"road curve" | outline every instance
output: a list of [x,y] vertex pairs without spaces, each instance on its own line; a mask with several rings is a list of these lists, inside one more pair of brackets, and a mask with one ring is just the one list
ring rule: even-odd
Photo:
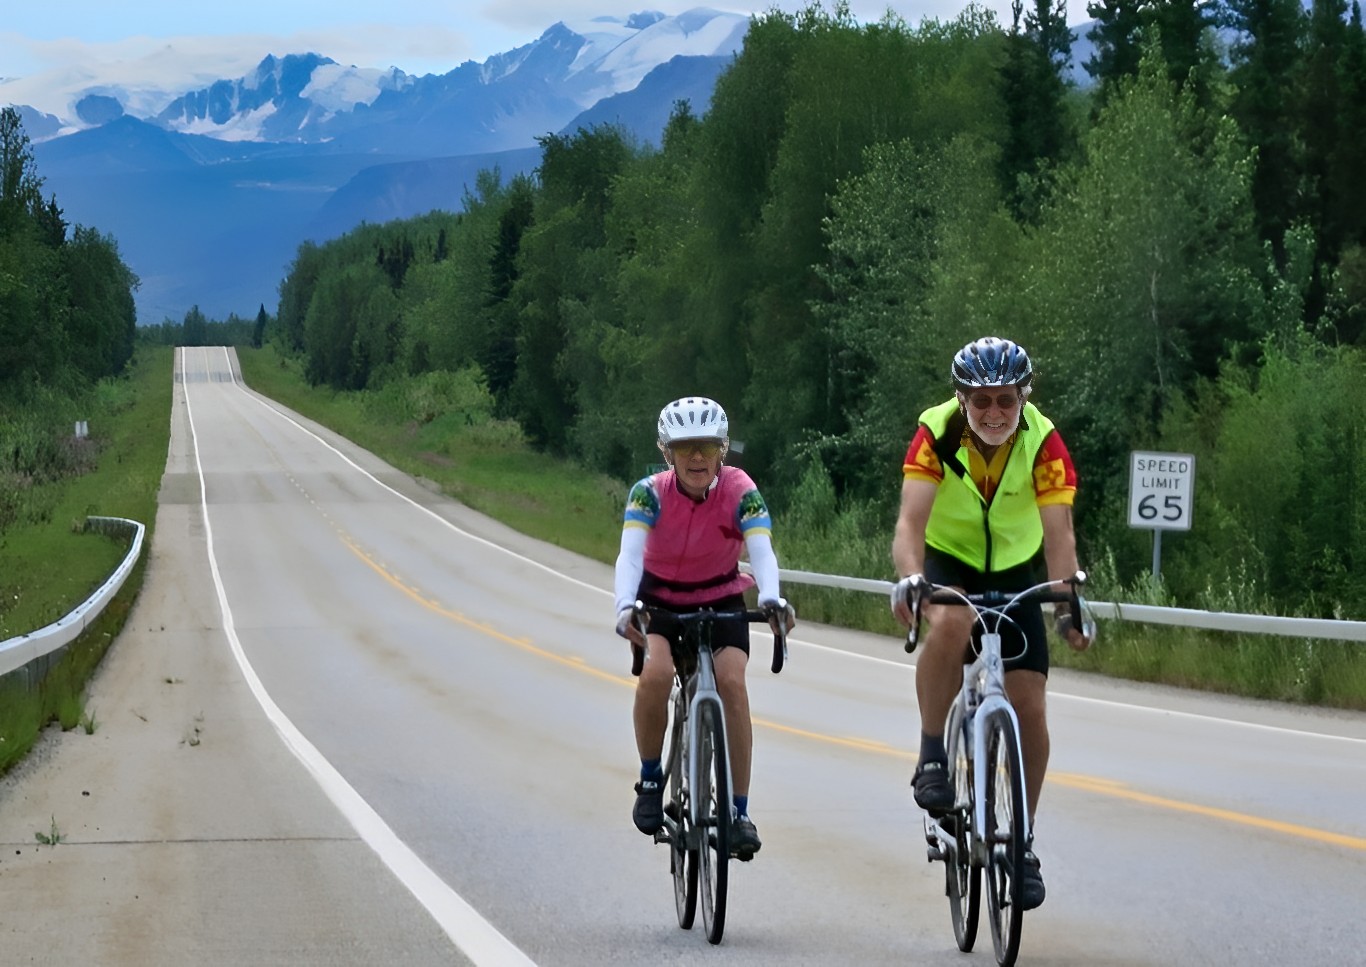
[[[0,940],[4,963],[187,964],[667,964],[966,964],[952,940],[940,869],[925,862],[920,820],[906,789],[917,735],[912,667],[896,640],[802,624],[780,677],[757,659],[750,673],[757,741],[752,810],[766,843],[756,862],[735,868],[726,940],[717,950],[674,924],[666,855],[634,831],[628,819],[634,770],[627,648],[611,634],[610,568],[515,533],[429,490],[331,433],[244,388],[227,350],[180,351],[171,446],[144,592],[92,690],[97,731],[53,734],[0,788]],[[1360,913],[1366,870],[1366,716],[1296,709],[1056,673],[1050,700],[1055,752],[1037,830],[1050,899],[1026,918],[1021,964],[1359,964],[1366,944]],[[972,962],[992,963],[985,931]]]

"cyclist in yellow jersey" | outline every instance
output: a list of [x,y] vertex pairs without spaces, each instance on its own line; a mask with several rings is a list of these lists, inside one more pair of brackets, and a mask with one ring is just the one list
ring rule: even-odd
[[[1077,476],[1070,456],[1053,423],[1029,402],[1034,368],[1024,348],[1009,340],[986,336],[966,345],[951,362],[954,397],[923,412],[904,461],[901,503],[891,552],[900,579],[892,593],[892,612],[903,625],[911,621],[906,594],[916,576],[971,593],[990,590],[1021,591],[1044,579],[1066,579],[1078,571],[1072,511]],[[973,628],[970,608],[928,604],[922,609],[928,628],[916,669],[916,687],[922,727],[920,758],[912,783],[917,804],[933,815],[942,815],[954,805],[943,732],[948,709],[962,682],[962,670]],[[1045,691],[1049,666],[1047,636],[1040,605],[1026,603],[1010,612],[1015,623],[1004,623],[1002,645],[1007,691],[1020,723],[1030,816],[1035,815],[1049,754]],[[1031,841],[1021,882],[1025,910],[1039,906],[1046,896],[1040,866]],[[1085,650],[1091,641],[1072,627],[1064,606],[1057,606],[1057,628],[1072,649]]]

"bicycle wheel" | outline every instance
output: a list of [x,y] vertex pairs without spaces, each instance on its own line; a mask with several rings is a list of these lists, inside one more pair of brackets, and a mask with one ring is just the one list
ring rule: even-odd
[[1014,964],[1019,948],[1023,916],[1019,872],[1023,867],[1026,845],[1024,779],[1019,745],[1014,721],[1005,710],[997,710],[987,718],[986,751],[986,821],[988,906],[997,962],[1004,967]]
[[725,924],[730,846],[731,797],[726,745],[719,703],[705,702],[698,706],[697,739],[697,784],[694,788],[701,840],[698,852],[700,871],[700,893],[703,921],[709,942],[716,945],[721,941]]
[[680,715],[681,703],[676,709],[671,739],[668,778],[670,795],[666,808],[666,814],[672,825],[666,821],[666,828],[671,829],[670,848],[670,862],[679,928],[691,929],[695,918],[698,890],[698,851],[695,845],[689,847],[689,839],[695,839],[689,822],[687,805],[688,793],[685,779],[687,754],[686,735],[686,720]]
[[949,738],[947,751],[955,789],[955,810],[941,820],[940,826],[948,830],[951,826],[955,842],[945,859],[946,873],[946,887],[956,942],[961,951],[968,952],[973,949],[979,923],[981,892],[981,868],[974,861],[971,848],[974,795],[970,741],[964,728],[960,697],[955,700],[949,714],[946,734]]

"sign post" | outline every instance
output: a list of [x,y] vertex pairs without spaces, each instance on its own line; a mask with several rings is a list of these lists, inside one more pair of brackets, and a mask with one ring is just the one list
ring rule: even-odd
[[1192,454],[1133,451],[1131,457],[1129,523],[1131,527],[1153,530],[1153,574],[1156,579],[1160,574],[1161,535],[1163,530],[1190,530],[1193,509],[1193,487],[1195,458]]

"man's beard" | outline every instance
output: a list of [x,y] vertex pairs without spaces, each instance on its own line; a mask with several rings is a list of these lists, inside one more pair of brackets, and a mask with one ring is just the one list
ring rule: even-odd
[[1012,417],[1007,418],[999,428],[992,428],[985,425],[969,405],[967,409],[967,418],[970,428],[980,441],[988,446],[998,446],[1006,442],[1015,431],[1019,421],[1019,408],[1017,407]]

